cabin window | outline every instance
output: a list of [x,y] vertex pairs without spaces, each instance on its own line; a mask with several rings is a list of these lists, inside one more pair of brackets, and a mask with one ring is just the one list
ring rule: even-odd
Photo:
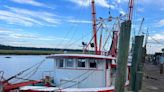
[[66,67],[73,67],[74,65],[73,59],[67,59],[66,62]]
[[63,59],[58,59],[57,61],[59,69],[60,68],[64,67],[64,60]]
[[91,60],[89,63],[89,68],[96,68],[97,66],[97,64],[95,60]]
[[85,66],[86,60],[84,59],[78,59],[77,66],[77,67],[81,67],[84,68]]

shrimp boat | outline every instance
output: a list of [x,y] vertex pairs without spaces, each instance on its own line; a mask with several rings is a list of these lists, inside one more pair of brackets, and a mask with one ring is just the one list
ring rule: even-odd
[[[114,92],[114,88],[116,75],[117,59],[117,45],[119,36],[119,31],[113,31],[112,43],[110,47],[110,50],[105,52],[101,51],[100,49],[98,51],[97,40],[97,26],[96,19],[95,4],[94,0],[92,0],[92,6],[93,26],[93,36],[91,40],[88,44],[83,43],[81,44],[85,45],[83,54],[53,54],[46,57],[48,59],[53,59],[54,61],[54,66],[53,77],[51,76],[44,76],[47,77],[43,80],[39,81],[30,81],[13,85],[10,85],[4,88],[6,91],[4,92],[12,92],[9,90],[17,89],[22,92]],[[130,72],[130,64],[128,64],[127,67],[126,78],[125,87],[128,86],[129,82]],[[90,45],[95,48],[95,54],[88,54],[86,53],[88,45]],[[106,20],[110,21],[113,17],[110,17]],[[45,85],[38,85],[39,83],[43,83]],[[129,7],[132,8],[131,5],[133,3],[130,3]],[[100,21],[104,21],[106,19],[100,19]],[[101,48],[101,40],[100,41],[100,43],[99,48]],[[94,43],[91,43],[92,40],[94,40]],[[130,0],[130,2],[134,1]],[[102,39],[101,37],[99,38]]]

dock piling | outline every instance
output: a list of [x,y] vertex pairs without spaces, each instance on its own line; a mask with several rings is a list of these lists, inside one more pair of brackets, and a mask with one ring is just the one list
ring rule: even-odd
[[132,63],[131,70],[130,85],[130,90],[137,92],[138,92],[138,90],[142,87],[138,86],[142,83],[141,80],[142,82],[143,68],[143,60],[142,62],[143,58],[143,46],[142,48],[144,36],[136,36],[135,39],[134,49],[132,57]]
[[128,58],[129,52],[128,54],[129,50],[129,43],[130,39],[131,27],[131,21],[129,20],[127,21],[126,21],[122,23],[121,24],[121,28],[119,36],[119,42],[118,51],[117,66],[116,76],[115,85],[115,91],[118,92],[124,92],[125,83],[126,75],[127,64]]

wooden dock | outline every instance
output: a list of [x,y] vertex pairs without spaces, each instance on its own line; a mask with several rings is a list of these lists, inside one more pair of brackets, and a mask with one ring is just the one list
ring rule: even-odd
[[145,64],[144,67],[144,75],[142,89],[140,92],[164,92],[164,74],[160,74],[160,70],[159,65],[147,64]]

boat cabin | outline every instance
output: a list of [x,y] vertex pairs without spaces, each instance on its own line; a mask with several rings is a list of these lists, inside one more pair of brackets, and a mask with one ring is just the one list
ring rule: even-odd
[[[54,65],[55,63],[54,72],[54,77],[55,85],[59,87],[66,88],[90,88],[105,87],[109,87],[113,85],[114,85],[115,76],[116,70],[116,59],[115,57],[99,55],[81,54],[56,54],[46,57],[54,59]],[[127,75],[127,79],[128,81],[128,77]],[[127,70],[128,71],[128,67]],[[128,72],[127,73],[128,76]]]

